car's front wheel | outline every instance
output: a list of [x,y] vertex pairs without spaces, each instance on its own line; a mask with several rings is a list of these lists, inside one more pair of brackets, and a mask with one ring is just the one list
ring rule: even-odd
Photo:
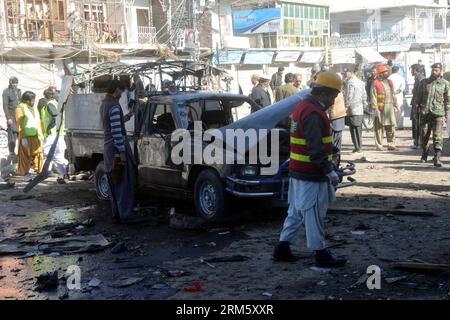
[[225,218],[229,201],[229,197],[219,176],[213,169],[206,169],[199,174],[196,180],[194,188],[195,207],[198,214],[203,218],[209,221],[221,221]]
[[95,187],[97,195],[97,197],[101,200],[106,201],[110,199],[110,189],[107,177],[105,170],[104,162],[102,161],[97,165],[94,176]]

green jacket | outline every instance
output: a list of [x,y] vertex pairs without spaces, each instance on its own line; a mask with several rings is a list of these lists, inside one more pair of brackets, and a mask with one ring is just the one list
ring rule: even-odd
[[283,85],[283,75],[279,75],[277,71],[276,73],[273,74],[270,82],[270,86],[273,91],[277,89],[279,87]]
[[[47,104],[43,106],[41,110],[40,115],[42,126],[43,133],[45,138],[51,136],[55,137],[57,134],[57,130],[62,119],[57,110],[58,106],[58,102],[54,99],[52,99],[47,102]],[[59,136],[64,136],[65,134],[64,124],[62,124]]]
[[275,98],[276,102],[280,101],[298,93],[299,91],[294,85],[290,83],[281,86],[277,88],[275,94]]
[[419,86],[417,98],[416,102],[423,114],[431,113],[439,117],[443,117],[449,115],[449,87],[450,85],[448,81],[441,77],[442,78],[436,79],[428,78],[421,81]]

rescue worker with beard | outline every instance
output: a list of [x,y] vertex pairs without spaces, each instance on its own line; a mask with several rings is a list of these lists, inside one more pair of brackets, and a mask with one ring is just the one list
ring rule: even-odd
[[52,161],[58,172],[57,182],[61,184],[66,183],[65,179],[68,178],[66,169],[68,162],[64,157],[66,146],[64,138],[65,132],[64,125],[61,125],[60,131],[58,133],[58,129],[63,121],[62,117],[58,111],[58,103],[56,99],[56,88],[50,87],[44,91],[44,95],[46,102],[40,109],[41,124],[44,138],[44,157],[47,157],[50,149],[59,133],[59,135]]
[[339,267],[345,265],[346,258],[332,255],[326,246],[325,237],[324,221],[329,203],[335,201],[335,187],[339,182],[339,178],[333,167],[332,160],[333,150],[331,126],[326,112],[334,103],[336,98],[341,91],[342,81],[338,74],[333,71],[324,71],[319,74],[312,87],[311,93],[296,106],[291,116],[291,153],[289,166],[290,174],[289,192],[288,199],[289,204],[288,215],[284,223],[279,242],[275,248],[273,256],[276,261],[292,262],[297,260],[290,250],[290,246],[298,240],[298,234],[301,226],[305,224],[307,243],[307,247],[316,253],[316,266],[321,267]]
[[24,175],[24,181],[28,182],[32,180],[30,173],[30,169],[33,164],[34,173],[38,174],[41,172],[43,165],[43,157],[42,153],[43,143],[43,139],[39,114],[37,109],[34,105],[36,95],[30,91],[26,91],[21,98],[21,102],[17,107],[15,113],[17,126],[19,134],[18,169],[18,174]]

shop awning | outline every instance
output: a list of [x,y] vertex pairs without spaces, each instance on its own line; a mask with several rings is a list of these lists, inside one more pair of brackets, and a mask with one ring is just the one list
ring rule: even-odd
[[244,52],[242,51],[226,51],[222,52],[219,52],[219,54],[215,53],[213,56],[213,64],[220,65],[240,64],[241,62],[242,56]]
[[279,51],[277,54],[276,58],[275,56],[275,62],[295,62],[299,59],[301,52],[299,51]]
[[393,45],[383,46],[379,46],[378,51],[378,52],[382,53],[387,52],[407,52],[410,50],[411,46],[410,44],[407,44],[403,45]]
[[374,49],[370,48],[359,48],[361,49],[356,49],[356,52],[360,55],[369,63],[384,62],[386,59],[382,56],[379,53],[379,52]]
[[242,63],[247,64],[272,64],[274,53],[273,51],[250,51],[245,54],[244,62]]
[[331,54],[332,64],[354,64],[355,62],[355,50],[353,49],[333,49],[332,51],[331,49]]
[[308,52],[304,52],[299,62],[302,63],[316,64],[321,62],[323,58],[323,54],[325,54],[321,51],[306,51]]

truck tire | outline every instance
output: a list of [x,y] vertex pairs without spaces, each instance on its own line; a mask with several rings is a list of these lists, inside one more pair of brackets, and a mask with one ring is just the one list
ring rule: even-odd
[[196,210],[198,215],[208,221],[215,222],[222,221],[225,219],[230,199],[218,174],[212,169],[204,169],[198,176],[195,182],[194,191],[194,198]]
[[102,160],[101,162],[99,162],[96,168],[94,176],[94,180],[96,192],[98,199],[104,201],[108,201],[110,198],[110,190],[108,181],[105,170],[104,163]]

